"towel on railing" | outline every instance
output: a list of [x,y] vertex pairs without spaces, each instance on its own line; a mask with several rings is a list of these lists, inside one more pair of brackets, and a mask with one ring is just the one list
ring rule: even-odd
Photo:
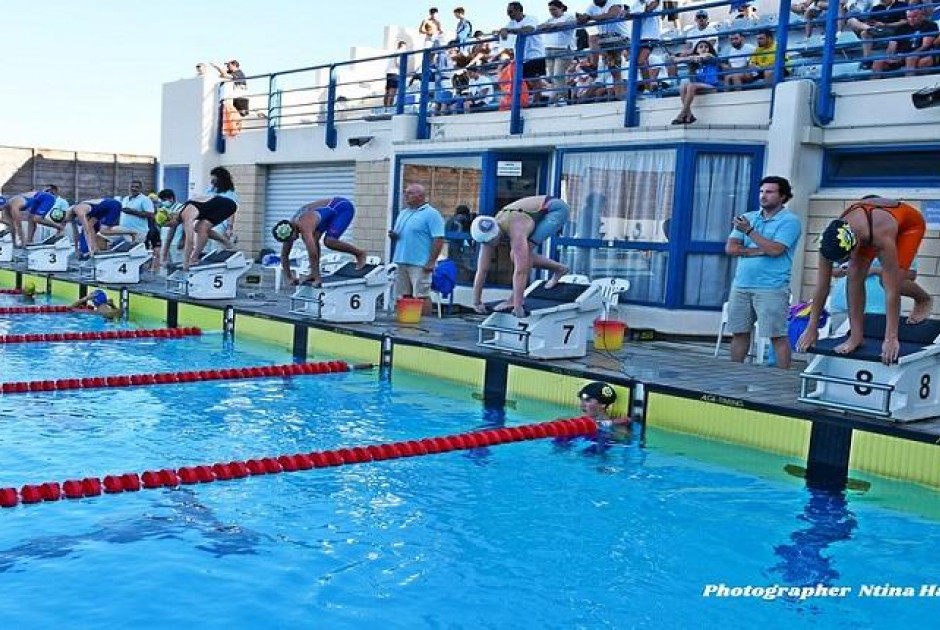
[[242,117],[235,107],[231,99],[226,99],[223,104],[223,133],[226,138],[234,138],[242,131]]

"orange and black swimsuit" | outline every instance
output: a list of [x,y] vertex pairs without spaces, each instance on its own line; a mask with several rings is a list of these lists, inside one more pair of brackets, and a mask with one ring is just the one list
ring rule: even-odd
[[863,201],[854,204],[842,213],[841,219],[858,208],[865,212],[868,221],[869,233],[868,243],[859,245],[859,252],[862,257],[868,260],[874,260],[877,256],[877,249],[872,245],[873,233],[872,211],[879,209],[891,214],[898,226],[896,241],[897,253],[899,267],[903,269],[910,269],[926,231],[926,224],[922,214],[914,207],[902,202],[898,202],[894,205],[888,206]]

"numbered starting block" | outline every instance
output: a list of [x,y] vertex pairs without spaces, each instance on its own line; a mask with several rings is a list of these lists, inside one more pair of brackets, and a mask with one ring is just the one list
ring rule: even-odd
[[12,263],[14,260],[14,241],[12,232],[8,230],[2,230],[0,233],[0,263]]
[[238,279],[249,270],[252,264],[241,251],[229,250],[219,250],[203,256],[200,262],[191,266],[189,270],[175,269],[167,279],[167,291],[197,299],[232,299],[236,298]]
[[880,361],[885,327],[885,315],[865,315],[864,343],[850,355],[837,355],[834,350],[846,337],[822,339],[808,351],[817,355],[802,374],[800,401],[832,409],[884,418],[897,422],[911,422],[940,416],[940,320],[928,320],[916,325],[908,325],[902,321],[899,327],[900,354],[897,364],[887,366]]
[[525,293],[524,307],[528,315],[523,318],[517,318],[510,312],[491,313],[478,328],[478,346],[541,359],[575,358],[587,355],[587,343],[594,320],[602,315],[604,302],[601,288],[596,285],[568,283],[560,283],[549,289],[545,288],[543,281],[539,280],[528,287]]
[[297,288],[291,298],[290,312],[296,314],[329,322],[364,323],[375,321],[378,298],[389,293],[394,281],[396,265],[367,264],[362,269],[356,269],[355,263],[347,262],[322,279],[321,286],[303,285]]
[[109,249],[98,253],[79,267],[80,278],[97,282],[116,284],[135,284],[140,282],[140,268],[153,257],[147,249],[144,243],[132,243],[123,241]]
[[26,246],[27,258],[27,267],[28,271],[47,272],[64,272],[69,270],[69,259],[73,250],[73,246],[70,240],[63,235],[54,235],[39,243]]

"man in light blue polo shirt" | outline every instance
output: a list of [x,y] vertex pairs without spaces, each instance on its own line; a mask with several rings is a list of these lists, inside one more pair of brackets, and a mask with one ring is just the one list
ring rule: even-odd
[[[427,203],[425,187],[417,184],[412,184],[407,186],[403,194],[406,206],[399,212],[393,228],[389,233],[394,249],[392,262],[398,264],[396,283],[396,290],[398,297],[408,297],[427,298],[429,294],[431,276],[444,243],[444,221],[439,211]],[[430,303],[425,301],[425,310],[429,313]]]
[[796,247],[801,235],[801,226],[798,217],[783,205],[793,197],[789,181],[782,177],[768,175],[760,182],[760,210],[746,213],[734,219],[734,228],[728,238],[725,250],[728,255],[739,258],[729,299],[728,328],[732,334],[731,359],[742,363],[751,345],[751,332],[756,319],[760,336],[771,338],[778,368],[789,369],[791,354],[788,337],[788,316],[791,270]]
[[130,194],[121,199],[122,210],[120,222],[120,226],[133,231],[137,234],[137,242],[145,242],[149,229],[149,222],[154,216],[154,208],[153,203],[147,195],[142,194],[142,182],[138,180],[131,180],[129,190]]

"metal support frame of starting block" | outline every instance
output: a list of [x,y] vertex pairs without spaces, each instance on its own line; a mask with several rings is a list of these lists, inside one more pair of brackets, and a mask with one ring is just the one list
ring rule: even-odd
[[330,322],[353,323],[366,323],[375,321],[378,298],[386,296],[394,281],[397,265],[366,264],[362,269],[356,269],[355,263],[347,262],[332,273],[323,277],[321,286],[303,285],[297,288],[291,298],[290,309],[291,313]]
[[115,284],[135,284],[140,282],[140,268],[153,257],[144,243],[133,243],[122,241],[105,251],[98,252],[87,261],[83,262],[79,268],[80,278],[96,282]]
[[0,233],[0,263],[10,263],[14,261],[14,241],[12,232],[9,230],[2,230]]
[[801,375],[801,390],[799,401],[831,409],[884,418],[897,422],[911,422],[940,416],[940,320],[930,320],[914,325],[901,322],[899,328],[900,353],[897,364],[884,365],[880,359],[885,327],[885,315],[865,315],[864,343],[849,355],[837,355],[833,349],[844,341],[846,337],[836,337],[821,340],[808,351],[816,356]]
[[235,299],[237,292],[238,279],[251,268],[252,264],[240,250],[219,250],[204,255],[199,262],[191,266],[188,271],[178,268],[167,277],[167,291],[197,299]]
[[47,272],[66,272],[69,268],[69,260],[74,248],[70,240],[63,234],[52,236],[39,243],[26,245],[27,259],[27,267],[28,271]]
[[491,313],[478,327],[478,346],[541,359],[577,358],[587,355],[587,343],[593,323],[603,312],[604,302],[601,288],[597,285],[561,282],[550,289],[545,288],[542,280],[538,280],[526,289],[524,307],[529,315],[523,318],[517,318],[510,312]]

